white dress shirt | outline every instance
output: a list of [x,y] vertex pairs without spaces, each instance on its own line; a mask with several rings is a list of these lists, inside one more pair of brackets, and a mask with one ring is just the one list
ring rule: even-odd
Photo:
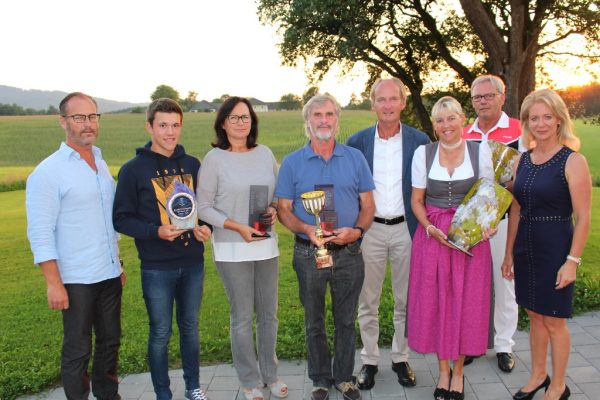
[[376,209],[375,216],[389,219],[404,215],[405,213],[402,191],[402,129],[400,124],[400,130],[393,136],[388,139],[384,139],[380,138],[377,125],[374,140],[373,163],[373,178],[375,183],[374,198]]

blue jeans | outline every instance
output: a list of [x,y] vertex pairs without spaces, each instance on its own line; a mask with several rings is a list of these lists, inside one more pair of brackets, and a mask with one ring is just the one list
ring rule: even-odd
[[[313,245],[307,245],[295,242],[293,263],[299,282],[299,296],[305,312],[305,334],[308,356],[308,374],[314,385],[328,388],[333,380],[336,384],[352,381],[356,341],[355,325],[358,301],[364,278],[364,264],[359,242],[355,242],[339,250],[329,250],[333,257],[333,268],[316,269],[315,253],[316,249]],[[333,367],[325,327],[325,298],[328,282],[330,286],[334,327],[334,354]]]
[[199,312],[202,296],[204,272],[204,265],[201,263],[192,267],[162,270],[142,269],[141,273],[143,294],[149,318],[148,358],[153,385],[158,400],[167,400],[172,398],[168,373],[168,344],[172,331],[173,302],[176,304],[176,318],[180,335],[180,352],[182,360],[183,374],[186,390],[192,390],[200,387],[199,380],[199,353],[198,330]]

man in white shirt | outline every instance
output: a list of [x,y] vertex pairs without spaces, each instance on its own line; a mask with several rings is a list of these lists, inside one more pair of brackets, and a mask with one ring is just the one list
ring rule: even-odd
[[371,89],[372,110],[377,114],[377,124],[356,133],[349,138],[347,144],[360,150],[364,155],[372,172],[376,188],[374,194],[376,209],[374,222],[361,243],[365,265],[365,277],[359,301],[358,318],[363,346],[361,353],[363,365],[358,376],[358,385],[361,390],[371,389],[375,385],[374,376],[377,372],[380,357],[378,345],[379,331],[379,305],[388,258],[391,265],[392,286],[394,301],[394,334],[391,353],[392,369],[398,376],[399,384],[410,387],[416,385],[416,377],[408,362],[408,348],[405,331],[408,279],[412,239],[417,223],[411,208],[411,167],[413,155],[417,147],[430,141],[425,134],[400,122],[400,114],[406,105],[406,94],[404,86],[398,78],[376,80]]
[[[470,141],[488,142],[486,140],[494,140],[521,151],[525,151],[521,144],[521,132],[519,120],[510,117],[502,110],[505,100],[505,85],[499,77],[491,75],[484,75],[476,78],[471,87],[471,96],[473,107],[477,115],[475,121],[464,129],[463,138]],[[507,235],[507,219],[503,218],[498,226],[496,235],[490,239],[492,251],[494,296],[494,348],[497,355],[498,367],[505,372],[511,372],[515,365],[512,348],[515,343],[513,337],[517,327],[518,317],[518,308],[515,297],[514,281],[503,279],[500,267],[503,261]],[[470,364],[474,358],[467,356],[465,365]],[[512,189],[510,184],[508,190]]]

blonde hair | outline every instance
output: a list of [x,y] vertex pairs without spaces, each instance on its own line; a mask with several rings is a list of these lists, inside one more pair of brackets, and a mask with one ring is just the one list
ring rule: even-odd
[[431,116],[432,122],[437,116],[441,111],[445,109],[457,114],[463,116],[465,115],[461,105],[457,100],[450,96],[444,96],[437,101],[434,105],[432,109]]
[[522,133],[522,139],[524,146],[528,149],[532,147],[531,144],[534,140],[529,125],[529,115],[531,107],[537,103],[542,103],[550,108],[559,121],[558,132],[557,132],[559,143],[568,147],[577,152],[580,147],[580,139],[575,135],[572,121],[567,108],[563,100],[557,93],[550,89],[544,88],[532,92],[526,96],[521,106],[520,116]]

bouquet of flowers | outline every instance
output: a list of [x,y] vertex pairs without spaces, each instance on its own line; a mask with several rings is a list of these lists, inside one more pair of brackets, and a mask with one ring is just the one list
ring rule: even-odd
[[496,141],[490,140],[488,142],[492,155],[492,161],[494,169],[495,181],[501,184],[510,181],[513,175],[513,167],[515,159],[519,156],[519,152],[515,149]]
[[492,228],[496,228],[499,222],[508,209],[512,201],[512,194],[507,190],[498,184],[487,178],[480,178],[473,186],[466,195],[457,209],[450,226],[448,234],[448,242],[460,250],[472,256],[469,250],[483,239],[483,231]]

